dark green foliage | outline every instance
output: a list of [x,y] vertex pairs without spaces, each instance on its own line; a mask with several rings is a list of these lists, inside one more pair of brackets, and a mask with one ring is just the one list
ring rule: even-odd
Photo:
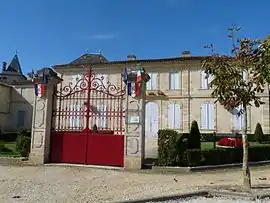
[[255,130],[255,137],[257,142],[261,143],[266,141],[265,135],[264,134],[260,123],[257,123]]
[[190,135],[189,134],[187,144],[188,149],[200,149],[201,147],[201,137],[198,125],[196,121],[193,121],[191,126]]
[[185,164],[185,158],[186,144],[184,140],[184,136],[182,136],[177,132],[173,130],[167,129],[163,130],[159,130],[158,133],[158,165],[167,166],[174,166],[181,165]]
[[4,143],[0,143],[0,152],[2,152],[3,151],[5,147],[4,148]]
[[18,136],[16,140],[16,151],[20,153],[23,157],[27,157],[28,156],[30,152],[31,138],[31,132],[25,131],[27,130],[22,130],[19,134],[18,132]]
[[[217,149],[201,150],[187,150],[186,154],[187,158],[188,166],[193,166],[212,165],[219,165],[235,163],[241,163],[243,154],[242,149],[236,148],[215,148]],[[249,147],[249,160],[250,162],[263,161],[270,160],[270,145],[267,145],[263,146]]]

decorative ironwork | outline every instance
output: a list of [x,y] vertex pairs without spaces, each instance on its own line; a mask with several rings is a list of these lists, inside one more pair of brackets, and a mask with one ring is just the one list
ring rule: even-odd
[[76,79],[76,85],[71,82],[67,85],[62,87],[62,83],[59,89],[55,89],[54,96],[53,125],[53,131],[88,131],[95,126],[98,130],[114,132],[113,134],[123,135],[124,131],[124,96],[126,92],[126,89],[122,82],[119,88],[110,82],[104,82],[104,76],[98,77],[89,66],[87,72],[82,74],[82,77]]
[[120,87],[115,85],[108,81],[104,83],[104,76],[99,77],[92,71],[91,67],[89,67],[87,72],[82,74],[82,78],[77,80],[75,85],[73,86],[72,87],[73,83],[71,82],[66,86],[63,87],[58,91],[54,94],[58,97],[62,97],[69,96],[78,92],[83,91],[87,91],[89,87],[92,90],[96,91],[113,96],[118,97],[116,96],[121,96],[125,95],[126,92],[126,88],[123,88],[122,84]]

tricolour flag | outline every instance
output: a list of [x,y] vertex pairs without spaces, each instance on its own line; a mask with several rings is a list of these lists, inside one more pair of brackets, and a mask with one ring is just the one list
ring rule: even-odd
[[141,82],[142,80],[142,78],[143,68],[140,66],[137,71],[137,78],[136,82]]
[[126,85],[128,81],[128,77],[127,68],[124,68],[123,79],[123,81]]
[[44,97],[45,95],[45,84],[35,84],[35,95],[39,97]]

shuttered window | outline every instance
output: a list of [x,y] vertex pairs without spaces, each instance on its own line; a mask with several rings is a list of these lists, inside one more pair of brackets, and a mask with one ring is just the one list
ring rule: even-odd
[[242,130],[243,122],[243,117],[242,113],[241,115],[238,114],[242,108],[242,105],[239,105],[241,106],[235,108],[235,109],[232,110],[233,114],[232,117],[233,115],[232,121],[233,119],[233,130],[240,131]]
[[169,104],[168,107],[168,128],[173,129],[175,129],[180,130],[181,128],[181,109],[179,104]]
[[107,114],[108,114],[107,110],[107,106],[104,104],[100,105],[97,105],[97,115],[98,113],[96,120],[96,124],[99,130],[100,129],[108,129],[108,119]]
[[170,81],[169,85],[170,83],[169,89],[171,90],[175,90],[180,89],[180,76],[179,72],[173,72],[169,74],[169,83]]
[[72,75],[72,79],[71,84],[72,88],[76,87],[74,86],[78,87],[81,79],[82,79],[82,75],[78,74],[74,74],[76,75]]
[[70,105],[70,127],[76,129],[80,128],[80,119],[81,105],[80,105],[74,104],[76,105]]
[[206,104],[202,104],[201,107],[201,129],[206,130],[213,130],[215,125],[213,124],[215,123],[214,116],[214,104],[208,103]]
[[208,75],[203,71],[201,71],[201,89],[209,89],[209,85],[213,79],[213,76],[212,75]]
[[158,74],[156,73],[148,73],[150,77],[150,79],[146,84],[146,89],[149,90],[158,90]]

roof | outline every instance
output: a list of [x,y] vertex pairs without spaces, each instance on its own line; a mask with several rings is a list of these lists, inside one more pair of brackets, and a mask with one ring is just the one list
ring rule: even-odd
[[17,54],[15,54],[13,58],[6,71],[11,72],[16,72],[21,74],[22,75],[23,75],[20,64],[19,59]]
[[[95,61],[90,62],[88,61],[81,61],[81,63],[73,63],[58,65],[53,66],[53,68],[56,68],[81,65],[87,65],[92,64],[90,65],[105,64],[109,64],[107,65],[114,64],[120,64],[145,63],[152,63],[156,62],[165,63],[173,63],[183,61],[201,61],[209,57],[210,56],[192,56],[184,57],[180,56],[182,57],[165,58],[153,59],[132,60],[113,61],[109,61],[101,63],[95,63]],[[77,60],[76,58],[75,62]]]
[[68,64],[73,65],[77,65],[90,64],[107,63],[108,61],[103,55],[99,54],[85,54],[81,56],[70,63]]

